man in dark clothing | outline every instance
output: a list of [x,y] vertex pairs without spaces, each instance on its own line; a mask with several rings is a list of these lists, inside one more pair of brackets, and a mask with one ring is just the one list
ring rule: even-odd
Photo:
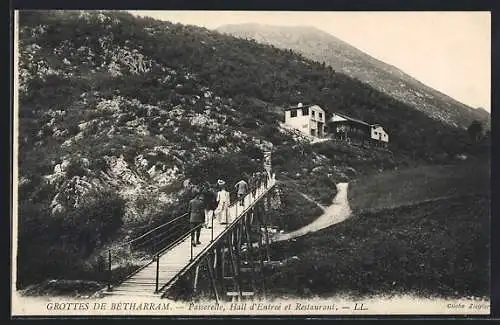
[[267,171],[263,171],[261,172],[262,176],[265,189],[266,188],[267,188],[269,177],[269,173]]
[[204,187],[203,194],[204,208],[205,218],[205,225],[207,228],[211,227],[209,223],[214,216],[214,211],[217,207],[217,195],[211,187],[210,184],[206,183]]
[[191,226],[191,241],[193,246],[196,246],[197,244],[201,244],[200,240],[201,228],[205,220],[204,204],[203,199],[203,195],[204,194],[200,193],[194,197],[189,203],[188,210],[189,215],[189,219]]
[[264,183],[264,174],[261,172],[257,172],[257,177],[258,179],[257,184],[258,182],[258,187],[261,187]]
[[244,206],[244,201],[245,197],[248,192],[248,183],[243,179],[241,180],[235,184],[235,188],[237,189],[237,195],[239,203],[242,206]]
[[256,194],[256,190],[258,186],[258,173],[252,173],[251,177],[249,179],[249,186],[253,196],[254,198]]

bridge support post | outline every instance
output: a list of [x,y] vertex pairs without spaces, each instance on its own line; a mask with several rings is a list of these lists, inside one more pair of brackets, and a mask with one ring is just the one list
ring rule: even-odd
[[159,263],[160,257],[158,253],[155,257],[156,261],[156,271],[155,288],[155,293],[158,293],[159,289]]
[[266,248],[265,247],[266,253],[267,261],[270,261],[269,244],[269,237],[267,221],[267,215],[263,212],[265,212],[263,207],[261,207],[261,215],[263,220],[265,232],[265,236]]
[[108,279],[107,287],[108,291],[111,291],[112,277],[112,265],[111,254],[111,250],[108,250],[108,272],[107,281]]
[[262,249],[263,235],[261,229],[262,225],[260,221],[260,217],[257,218],[258,222],[258,228],[259,232],[258,241],[258,254],[260,270],[261,284],[262,295],[265,299],[265,287],[264,266],[264,261]]
[[214,213],[216,212],[212,211],[211,222],[211,242],[213,242],[214,228],[214,215],[215,217]]
[[241,252],[242,226],[243,216],[238,222],[235,229],[237,231],[236,238],[236,259],[237,277],[239,292],[239,298],[243,297],[242,296],[242,288],[241,265]]
[[216,262],[216,252],[214,252],[213,256],[214,260],[212,264],[209,257],[207,257],[207,263],[209,275],[212,287],[216,301],[216,303],[219,303],[219,296],[216,281],[215,273],[215,269],[214,265]]
[[226,241],[223,241],[222,244],[222,248],[221,250],[219,245],[219,251],[221,258],[220,268],[221,276],[223,282],[226,276],[226,252],[224,242]]
[[198,263],[195,269],[195,272],[193,284],[193,292],[195,295],[197,291],[197,287],[199,274],[200,263]]
[[255,280],[256,276],[255,271],[255,263],[253,253],[253,249],[251,240],[249,227],[249,223],[253,216],[254,208],[252,207],[248,214],[245,215],[244,222],[244,236],[246,240],[247,250],[247,259],[246,259],[251,269],[251,280],[252,290],[255,294],[256,289],[255,284]]
[[[234,291],[239,292],[240,292],[239,282],[237,279],[239,276],[239,269],[237,265],[237,261],[235,257],[235,253],[233,252],[234,234],[234,229],[233,229],[228,237],[228,248],[231,261],[232,275],[233,284],[236,290]],[[239,301],[239,296],[237,298]]]
[[191,236],[190,251],[190,261],[194,260],[193,259],[193,240]]

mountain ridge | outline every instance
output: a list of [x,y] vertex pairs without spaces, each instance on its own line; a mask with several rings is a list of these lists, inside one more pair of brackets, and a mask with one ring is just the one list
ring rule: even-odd
[[451,125],[467,128],[473,120],[477,119],[489,126],[490,113],[485,110],[480,111],[462,103],[448,95],[427,85],[395,66],[384,62],[340,39],[314,26],[290,26],[264,25],[253,23],[246,24],[232,24],[219,26],[216,30],[222,33],[229,34],[237,37],[248,38],[267,44],[271,44],[284,49],[292,49],[315,61],[327,63],[335,69],[369,84],[377,89],[422,111],[431,117],[439,119]]

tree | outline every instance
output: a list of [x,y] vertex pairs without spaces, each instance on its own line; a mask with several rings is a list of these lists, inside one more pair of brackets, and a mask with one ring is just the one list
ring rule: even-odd
[[473,141],[477,141],[479,140],[481,136],[483,131],[483,127],[482,123],[476,120],[474,120],[470,125],[467,130],[470,136]]

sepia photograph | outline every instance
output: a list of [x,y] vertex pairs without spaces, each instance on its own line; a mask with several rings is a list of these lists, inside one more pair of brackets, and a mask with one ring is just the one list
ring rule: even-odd
[[318,11],[16,10],[13,16],[13,191],[11,271],[11,316],[214,316],[471,315],[490,315],[491,281],[490,277],[491,35],[490,11],[406,11],[378,12]]

